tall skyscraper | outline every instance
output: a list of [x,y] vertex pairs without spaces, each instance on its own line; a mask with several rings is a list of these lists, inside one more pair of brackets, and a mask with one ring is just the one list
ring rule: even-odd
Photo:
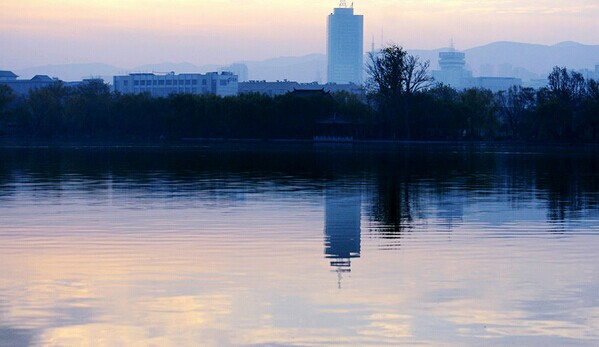
[[327,54],[328,62],[328,82],[342,84],[349,83],[362,84],[363,74],[363,25],[364,19],[362,15],[354,15],[353,3],[351,7],[347,7],[345,0],[342,0],[338,8],[335,8],[333,13],[329,15],[328,20]]

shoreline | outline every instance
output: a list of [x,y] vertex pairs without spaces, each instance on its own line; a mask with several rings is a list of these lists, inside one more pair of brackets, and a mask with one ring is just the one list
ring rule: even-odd
[[421,141],[415,140],[388,140],[382,139],[343,141],[338,142],[332,141],[317,141],[305,139],[249,139],[199,138],[175,140],[135,140],[131,141],[78,139],[74,140],[58,139],[46,140],[22,138],[0,138],[0,149],[21,148],[131,148],[153,148],[188,149],[211,147],[215,145],[222,145],[226,146],[235,144],[265,146],[269,145],[273,148],[284,146],[297,146],[308,145],[312,147],[335,148],[370,147],[376,147],[380,146],[384,148],[432,146],[469,147],[534,148],[569,148],[590,149],[599,148],[599,143],[568,143],[496,141],[434,140]]

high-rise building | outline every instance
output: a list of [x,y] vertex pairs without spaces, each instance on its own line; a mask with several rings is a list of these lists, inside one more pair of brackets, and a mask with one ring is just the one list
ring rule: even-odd
[[362,15],[355,15],[353,6],[347,7],[346,2],[342,0],[338,8],[335,8],[333,13],[329,15],[328,20],[327,54],[328,62],[328,83],[335,83],[344,84],[348,83],[362,84],[363,74],[363,25],[364,19]]

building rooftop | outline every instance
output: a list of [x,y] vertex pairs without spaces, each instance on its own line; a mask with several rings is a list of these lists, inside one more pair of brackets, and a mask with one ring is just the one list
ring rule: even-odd
[[35,75],[31,80],[31,81],[48,82],[52,82],[55,80],[50,77],[46,75]]
[[298,89],[294,88],[294,90],[290,93],[296,96],[304,97],[323,96],[329,96],[330,98],[331,94],[330,93],[324,90],[324,88],[316,89]]
[[0,77],[9,78],[14,78],[19,77],[11,71],[8,71],[0,70]]

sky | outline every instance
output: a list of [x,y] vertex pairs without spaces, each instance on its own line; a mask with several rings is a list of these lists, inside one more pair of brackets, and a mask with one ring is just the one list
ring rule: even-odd
[[[339,2],[335,0],[97,0],[0,0],[0,11],[3,15],[0,24],[0,69],[16,69],[40,65],[102,62],[120,67],[129,67],[162,62],[189,62],[197,65],[224,64],[245,60],[260,60],[282,56],[294,56],[326,52],[326,17]],[[592,0],[356,0],[354,4],[357,13],[365,16],[365,49],[369,49],[373,36],[376,44],[393,42],[410,49],[428,49],[444,47],[453,39],[458,49],[465,49],[497,41],[511,41],[550,44],[566,41],[575,41],[587,44],[599,44],[599,1]]]

